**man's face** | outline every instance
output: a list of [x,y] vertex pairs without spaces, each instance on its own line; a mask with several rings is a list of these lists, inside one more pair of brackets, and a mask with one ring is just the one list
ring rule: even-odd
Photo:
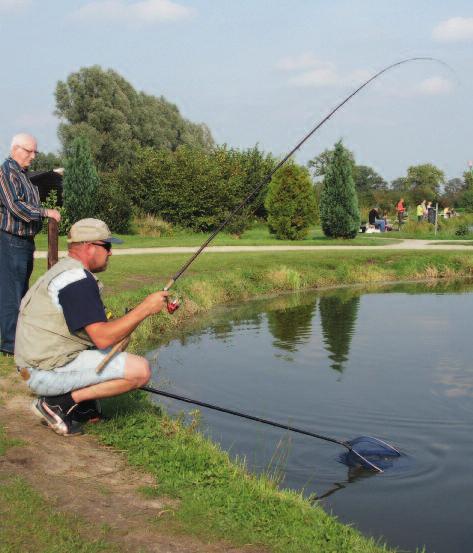
[[12,157],[24,170],[31,164],[35,157],[37,153],[37,144],[35,140],[31,138],[32,139],[25,139],[21,145],[15,145],[12,150]]
[[88,244],[91,245],[89,266],[91,271],[95,273],[102,272],[106,270],[108,263],[108,258],[112,255],[111,244],[106,242],[100,241]]

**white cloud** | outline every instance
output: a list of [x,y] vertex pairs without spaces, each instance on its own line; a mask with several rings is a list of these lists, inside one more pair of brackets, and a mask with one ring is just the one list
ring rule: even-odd
[[302,70],[316,67],[321,63],[311,52],[306,52],[299,55],[293,56],[286,56],[282,58],[278,61],[276,65],[279,69],[287,71],[298,70]]
[[444,42],[473,41],[473,18],[459,17],[454,17],[441,22],[433,29],[432,33],[433,39]]
[[193,14],[193,10],[170,0],[143,0],[136,2],[129,3],[124,0],[95,0],[83,6],[73,13],[73,17],[81,20],[105,22],[115,21],[136,24],[154,24],[169,21],[179,20],[188,17]]
[[334,67],[327,66],[316,69],[312,69],[290,78],[289,83],[296,86],[309,87],[320,87],[336,85],[340,83],[340,77]]
[[0,0],[0,13],[4,14],[7,13],[17,13],[22,11],[27,8],[31,5],[31,0]]
[[365,80],[372,76],[372,72],[364,70],[357,70],[347,73],[343,73],[339,71],[334,63],[318,59],[311,52],[306,52],[299,55],[293,56],[286,56],[282,58],[277,62],[276,67],[281,70],[295,73],[288,81],[290,85],[300,87],[313,87],[340,86],[359,84]]
[[447,94],[451,92],[453,88],[452,82],[447,79],[439,76],[435,76],[430,78],[425,79],[414,88],[414,92],[416,92],[420,95],[440,95]]
[[408,86],[403,85],[399,83],[395,86],[390,87],[388,93],[393,96],[405,98],[424,96],[437,96],[449,94],[454,88],[452,81],[440,76],[433,76],[428,78],[427,78],[416,84]]

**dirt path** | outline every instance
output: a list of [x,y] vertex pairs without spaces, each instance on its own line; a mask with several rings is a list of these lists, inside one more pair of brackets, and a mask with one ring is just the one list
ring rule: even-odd
[[100,525],[107,524],[113,529],[113,536],[123,552],[188,553],[261,553],[262,549],[255,547],[234,548],[224,543],[209,544],[200,542],[194,538],[167,533],[162,523],[159,530],[153,520],[172,520],[172,513],[179,503],[168,498],[146,499],[137,491],[141,487],[155,484],[151,476],[128,467],[120,454],[99,444],[92,436],[69,438],[60,437],[41,424],[29,409],[32,398],[23,382],[16,376],[16,372],[12,367],[13,376],[0,378],[0,422],[6,429],[8,437],[20,439],[26,445],[11,447],[0,460],[0,473],[6,475],[19,475],[27,481],[60,511],[72,513],[90,523],[90,537],[100,534]]
[[[380,246],[342,245],[309,246],[293,245],[242,246],[209,246],[203,253],[228,253],[265,251],[269,252],[290,251],[313,251],[336,250],[371,250],[375,251],[390,250],[458,250],[473,251],[472,241],[458,241],[458,243],[442,244],[434,240],[403,239],[397,242]],[[151,247],[149,248],[115,248],[113,252],[114,256],[119,255],[160,254],[187,253],[194,253],[199,247]],[[45,251],[38,251],[34,253],[36,258],[46,258],[47,254]],[[66,251],[61,251],[58,255],[61,257],[66,255]]]

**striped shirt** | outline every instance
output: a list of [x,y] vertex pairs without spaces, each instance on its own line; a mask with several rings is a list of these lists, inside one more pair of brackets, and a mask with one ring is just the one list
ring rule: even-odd
[[46,217],[46,209],[42,208],[38,189],[29,179],[26,172],[16,161],[9,157],[5,161],[0,168],[0,230],[14,235],[26,237],[33,237],[42,229],[42,217]]

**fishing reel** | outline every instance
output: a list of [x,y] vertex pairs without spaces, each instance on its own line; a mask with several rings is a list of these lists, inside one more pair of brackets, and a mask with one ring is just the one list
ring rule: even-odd
[[166,304],[167,310],[169,314],[173,314],[180,306],[180,302],[179,302],[178,298],[175,298],[171,300],[170,301],[168,297],[166,297]]

